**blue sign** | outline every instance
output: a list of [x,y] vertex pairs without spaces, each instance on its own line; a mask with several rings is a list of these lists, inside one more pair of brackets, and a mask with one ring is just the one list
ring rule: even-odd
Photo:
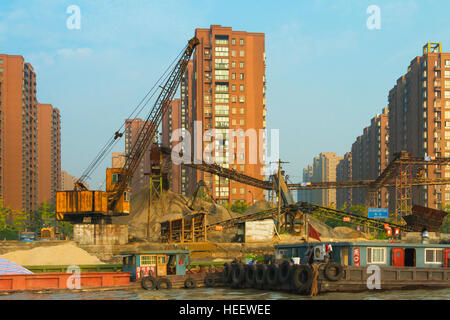
[[388,209],[386,208],[368,208],[368,218],[377,219],[385,219],[389,217]]

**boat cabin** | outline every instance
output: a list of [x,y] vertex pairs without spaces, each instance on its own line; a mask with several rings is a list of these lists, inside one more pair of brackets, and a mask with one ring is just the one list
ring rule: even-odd
[[388,266],[409,267],[434,268],[449,267],[450,263],[450,244],[424,244],[408,243],[374,242],[317,242],[313,243],[306,243],[279,245],[274,246],[280,256],[298,261],[298,257],[301,264],[307,260],[306,254],[309,247],[314,250],[314,260],[319,261],[323,256],[327,245],[332,247],[331,254],[333,260],[345,266],[367,266],[371,265]]
[[165,250],[163,251],[149,251],[137,253],[124,253],[119,256],[123,258],[123,272],[131,272],[131,281],[139,280],[146,276],[163,277],[170,275],[186,275],[186,265],[188,261],[190,250]]

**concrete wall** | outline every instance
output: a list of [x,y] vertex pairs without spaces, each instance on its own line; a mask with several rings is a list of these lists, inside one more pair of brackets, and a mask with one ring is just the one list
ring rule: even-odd
[[126,244],[128,241],[128,225],[115,225],[111,224],[107,225],[85,224],[75,224],[73,228],[74,236],[74,241],[81,245],[113,245]]
[[274,227],[275,229],[274,223],[272,219],[268,219],[260,221],[251,221],[245,222],[245,243],[252,242],[271,242],[274,235]]

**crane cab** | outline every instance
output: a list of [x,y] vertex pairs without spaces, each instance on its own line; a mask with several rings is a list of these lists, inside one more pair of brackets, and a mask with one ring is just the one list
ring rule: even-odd
[[56,216],[57,220],[69,221],[73,223],[79,223],[83,222],[84,218],[88,218],[95,219],[116,216],[128,215],[130,211],[130,193],[129,188],[126,189],[115,204],[114,208],[109,207],[109,201],[115,194],[114,188],[116,184],[122,181],[123,170],[120,168],[108,168],[106,171],[106,191],[86,190],[68,190],[56,192]]
[[[122,181],[123,177],[123,169],[119,168],[106,168],[106,192],[108,193],[108,197],[114,195],[114,189],[116,184]],[[107,208],[115,213],[119,213],[121,215],[125,214],[129,214],[130,210],[130,191],[128,187],[120,197],[116,204],[114,208]]]

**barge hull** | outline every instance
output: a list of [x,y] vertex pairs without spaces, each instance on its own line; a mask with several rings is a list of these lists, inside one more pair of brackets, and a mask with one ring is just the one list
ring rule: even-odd
[[[4,275],[0,275],[0,292],[24,291],[31,290],[65,290],[70,289],[67,284],[76,283],[76,279],[72,281],[74,274],[70,273],[40,273],[38,274],[26,274]],[[80,289],[91,288],[116,287],[122,287],[130,284],[130,273],[124,272],[94,272],[90,273],[80,273]]]
[[[450,288],[450,268],[428,268],[406,267],[380,267],[381,274],[380,277],[380,290],[396,290],[407,289],[430,288]],[[319,276],[318,281],[320,293],[331,292],[359,292],[372,290],[367,287],[367,281],[369,277],[373,277],[373,272],[368,272],[366,267],[348,266],[344,268],[344,275],[342,279],[334,282],[327,280],[321,267],[319,270]],[[369,280],[369,283],[373,284],[374,280]]]

